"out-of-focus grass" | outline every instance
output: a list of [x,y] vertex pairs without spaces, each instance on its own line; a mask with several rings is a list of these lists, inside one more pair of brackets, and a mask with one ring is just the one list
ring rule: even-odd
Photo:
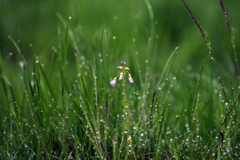
[[[116,1],[106,0],[101,2],[96,0],[88,1],[76,1],[44,1],[40,2],[26,1],[17,2],[1,1],[1,20],[2,24],[0,32],[4,34],[1,38],[0,77],[0,93],[1,97],[0,108],[1,133],[0,142],[0,157],[6,159],[20,158],[47,159],[76,159],[80,158],[121,159],[126,157],[134,159],[133,150],[138,158],[185,158],[191,159],[210,158],[239,158],[238,146],[239,126],[239,112],[238,105],[239,82],[237,78],[235,61],[229,34],[225,22],[225,17],[218,2],[187,2],[211,43],[213,55],[209,55],[209,50],[191,16],[181,1],[147,1]],[[121,82],[117,80],[117,85],[113,88],[109,82],[119,73],[116,68],[122,60],[126,61],[134,80],[133,84],[126,83],[127,98],[130,103],[129,108],[130,123],[128,132],[132,139],[132,148],[126,145],[121,148],[121,142],[124,129],[124,111]],[[239,1],[223,2],[229,14],[231,26],[238,28],[237,11]],[[235,43],[239,44],[239,40],[236,35]],[[218,61],[217,68],[212,58]],[[155,90],[157,95],[152,96]]]
[[[60,13],[66,18],[70,16],[74,17],[72,22],[75,27],[79,26],[84,37],[87,41],[92,41],[98,30],[105,26],[111,34],[111,36],[116,36],[118,41],[121,46],[121,50],[122,54],[131,52],[127,46],[131,44],[133,39],[138,35],[143,38],[142,43],[145,44],[149,35],[150,29],[150,21],[148,17],[148,12],[144,2],[136,0],[130,1],[112,1],[108,0],[100,1],[95,0],[87,1],[88,0],[80,1],[75,0],[67,1],[40,1],[42,2],[24,0],[22,1],[5,1],[1,0],[1,10],[1,23],[0,32],[1,36],[0,41],[1,45],[0,49],[4,57],[11,52],[14,52],[7,35],[10,35],[21,42],[22,49],[25,54],[31,55],[31,51],[28,44],[33,44],[37,52],[41,52],[45,50],[49,51],[53,45],[56,45],[57,31],[57,25],[62,26],[56,15],[56,11]],[[198,61],[202,57],[204,50],[201,50],[204,45],[197,28],[189,19],[189,14],[182,5],[180,1],[160,1],[152,0],[151,2],[154,14],[154,19],[156,34],[158,38],[159,49],[157,54],[160,64],[163,64],[166,60],[173,47],[179,45],[184,53],[177,63],[192,64],[193,59],[199,67],[202,61]],[[216,51],[218,60],[230,68],[229,64],[224,60],[234,61],[231,55],[231,45],[227,31],[226,33],[227,28],[224,15],[220,7],[218,1],[210,2],[206,1],[192,2],[189,4],[196,16],[202,24],[203,29],[208,32],[209,38],[213,47]],[[231,26],[235,28],[236,34],[238,31],[237,29],[240,25],[238,18],[239,12],[238,7],[240,2],[236,0],[224,2],[228,12],[231,22]],[[136,24],[142,27],[137,32]],[[236,45],[240,40],[236,36]],[[117,16],[118,20],[114,20]]]

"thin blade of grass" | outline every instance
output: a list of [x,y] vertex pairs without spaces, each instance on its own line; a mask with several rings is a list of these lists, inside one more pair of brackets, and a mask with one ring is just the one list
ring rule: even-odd
[[[165,65],[161,76],[159,81],[157,85],[157,88],[159,88],[162,82],[163,77],[167,75],[169,73],[166,73],[167,71],[167,67],[168,68],[171,68],[172,64],[173,65],[175,58],[177,54],[177,51],[179,47],[176,47],[169,57]],[[170,69],[168,71],[169,72],[170,72]]]

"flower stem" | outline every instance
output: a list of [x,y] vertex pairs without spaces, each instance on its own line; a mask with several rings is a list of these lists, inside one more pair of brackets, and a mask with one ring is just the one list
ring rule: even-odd
[[128,109],[128,105],[126,96],[125,83],[125,77],[124,79],[125,73],[125,66],[123,69],[123,88],[124,100],[125,114],[125,124],[124,131],[125,129],[124,133],[125,131],[127,137],[128,133],[127,135],[128,132],[129,124]]
[[127,105],[127,101],[125,89],[125,77],[124,79],[125,73],[125,68],[123,68],[123,85],[124,99],[124,105],[126,106]]

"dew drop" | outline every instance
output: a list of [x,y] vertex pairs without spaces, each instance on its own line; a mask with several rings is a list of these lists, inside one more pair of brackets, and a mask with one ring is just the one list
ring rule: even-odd
[[191,71],[192,70],[192,66],[190,65],[189,64],[186,68],[187,71]]
[[22,69],[23,69],[24,64],[23,61],[20,61],[19,64]]

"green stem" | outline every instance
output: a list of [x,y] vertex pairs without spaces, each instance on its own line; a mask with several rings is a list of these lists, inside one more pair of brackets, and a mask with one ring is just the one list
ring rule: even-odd
[[[123,102],[125,109],[125,122],[124,131],[123,133],[121,142],[120,147],[120,152],[124,144],[125,145],[127,146],[128,145],[127,142],[128,132],[129,124],[128,109],[128,105],[126,96],[125,83],[125,72],[128,72],[126,71],[125,71],[125,67],[123,67],[122,75],[123,77],[123,86],[124,102]],[[128,154],[128,148],[125,156],[125,158],[127,158]]]
[[127,101],[125,89],[125,77],[124,79],[125,73],[125,67],[123,67],[123,84],[124,98],[124,105],[127,106]]
[[124,96],[124,100],[125,114],[125,119],[126,117],[125,122],[125,128],[126,138],[127,136],[129,125],[128,110],[128,105],[126,96],[125,85],[125,79],[124,75],[125,77],[125,72],[128,72],[126,71],[125,70],[125,66],[123,69],[123,86]]

